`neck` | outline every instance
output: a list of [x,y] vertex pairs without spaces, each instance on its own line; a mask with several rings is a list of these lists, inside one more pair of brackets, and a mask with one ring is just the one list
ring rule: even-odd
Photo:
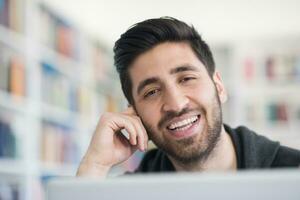
[[222,128],[219,140],[217,144],[214,149],[209,156],[204,162],[202,161],[197,162],[199,163],[193,163],[189,165],[183,164],[178,162],[172,158],[170,156],[170,159],[174,166],[177,172],[178,171],[187,171],[191,172],[204,171],[229,171],[236,170],[237,168],[237,160],[235,150],[231,139],[227,132],[225,130],[223,125]]

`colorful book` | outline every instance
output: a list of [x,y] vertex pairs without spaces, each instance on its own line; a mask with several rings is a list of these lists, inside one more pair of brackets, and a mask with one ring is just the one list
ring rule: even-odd
[[24,27],[23,27],[25,22],[24,21],[24,11],[25,9],[24,0],[9,0],[9,27],[13,30],[19,32],[23,32]]
[[0,121],[0,159],[1,157],[10,158],[15,158],[16,156],[16,138],[9,124],[5,123],[7,122]]
[[9,24],[9,20],[8,11],[9,9],[8,0],[0,0],[0,24],[6,26],[7,28]]
[[26,87],[25,82],[25,68],[24,64],[21,59],[17,56],[12,56],[10,61],[9,76],[9,90],[13,95],[20,96],[25,96],[25,91]]

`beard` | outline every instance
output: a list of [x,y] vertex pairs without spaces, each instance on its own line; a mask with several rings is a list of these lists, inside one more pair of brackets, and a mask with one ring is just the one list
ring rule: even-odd
[[196,110],[201,112],[201,116],[206,122],[206,129],[203,129],[202,133],[197,134],[193,136],[179,140],[170,140],[162,138],[160,134],[155,132],[153,128],[147,123],[143,122],[149,136],[149,137],[157,147],[163,151],[170,157],[174,159],[178,163],[184,165],[192,165],[195,163],[201,163],[205,162],[217,144],[219,140],[221,132],[222,126],[222,113],[220,100],[215,89],[215,93],[213,101],[213,105],[211,107],[211,116],[208,116],[207,110],[201,107],[193,109],[184,108],[183,110],[177,113],[173,112],[169,112],[164,115],[158,124],[158,130],[162,130],[163,124],[171,119]]

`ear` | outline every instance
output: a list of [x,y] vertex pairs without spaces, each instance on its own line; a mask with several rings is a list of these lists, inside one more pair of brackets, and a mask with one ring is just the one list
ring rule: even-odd
[[221,103],[225,103],[227,101],[228,95],[227,97],[227,92],[223,83],[223,81],[222,81],[220,72],[216,71],[213,76],[213,80],[215,84]]

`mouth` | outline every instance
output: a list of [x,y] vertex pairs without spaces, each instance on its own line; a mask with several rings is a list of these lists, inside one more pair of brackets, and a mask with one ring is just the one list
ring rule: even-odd
[[167,128],[168,132],[172,134],[175,138],[179,138],[188,137],[195,134],[197,132],[197,128],[201,119],[201,115],[192,115],[194,116],[190,116],[183,118],[179,119],[175,121],[175,120],[168,125],[167,124],[166,130]]

